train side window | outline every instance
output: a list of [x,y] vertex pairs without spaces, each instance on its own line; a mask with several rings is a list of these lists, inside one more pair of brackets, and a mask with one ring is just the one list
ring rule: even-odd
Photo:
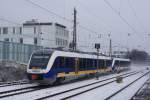
[[100,68],[104,68],[105,64],[104,65],[105,61],[104,60],[100,60],[99,65]]
[[72,67],[70,65],[70,57],[66,57],[65,62],[65,66],[68,68]]
[[106,62],[106,66],[111,66],[111,62],[112,64],[111,60],[107,60]]
[[60,67],[60,68],[64,68],[65,66],[65,58],[64,57],[60,57],[60,65],[59,63]]
[[91,59],[87,59],[87,69],[91,69],[92,65],[92,60]]
[[68,67],[74,69],[75,67],[75,59],[71,57],[69,57],[68,60]]
[[82,70],[85,70],[85,60],[86,59],[82,58]]
[[100,70],[101,66],[102,60],[98,60],[98,67]]
[[96,59],[94,59],[94,68],[96,68],[97,62],[96,64]]
[[68,57],[67,61],[66,59],[67,66],[66,64],[67,68],[72,68],[70,69],[74,68],[75,64],[74,58],[72,57]]
[[87,59],[83,58],[83,68],[85,71],[86,67],[86,60]]
[[90,59],[87,59],[88,66],[87,64],[88,69],[89,71],[90,67]]
[[85,68],[87,71],[88,67],[88,61],[86,57],[85,59]]
[[94,58],[92,61],[92,68],[95,68],[94,63]]
[[81,57],[79,60],[79,70],[83,70],[83,59]]
[[65,57],[61,57],[61,67],[64,68],[65,68]]
[[90,59],[90,66],[89,66],[91,70],[93,67],[93,61],[94,60]]
[[90,68],[89,67],[89,61],[90,60],[86,59],[86,69]]

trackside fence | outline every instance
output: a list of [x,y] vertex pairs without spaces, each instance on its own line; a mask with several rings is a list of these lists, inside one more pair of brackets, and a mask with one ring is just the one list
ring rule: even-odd
[[0,60],[3,61],[13,61],[21,63],[26,63],[24,64],[28,63],[30,57],[33,51],[37,50],[42,49],[42,46],[31,45],[27,44],[16,43],[8,42],[0,41]]

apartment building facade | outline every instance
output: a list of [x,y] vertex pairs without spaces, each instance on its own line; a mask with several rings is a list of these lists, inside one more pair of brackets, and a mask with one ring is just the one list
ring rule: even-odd
[[58,23],[44,22],[39,22],[35,20],[30,20],[32,21],[27,21],[21,25],[19,26],[12,26],[10,27],[6,26],[0,27],[0,41],[14,42],[17,43],[28,44],[40,46],[53,48],[62,47],[68,48],[69,44],[69,32],[66,26],[62,25]]

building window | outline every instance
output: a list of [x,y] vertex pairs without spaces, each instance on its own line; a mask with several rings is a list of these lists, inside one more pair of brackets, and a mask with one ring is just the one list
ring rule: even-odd
[[36,34],[36,27],[34,27],[34,34]]
[[15,34],[15,27],[13,27],[13,34]]
[[19,28],[19,33],[22,34],[22,27]]
[[34,44],[37,45],[37,38],[34,38]]
[[59,43],[60,41],[60,45],[62,45],[62,40],[60,39]]
[[5,27],[3,29],[3,34],[8,34],[8,29],[9,28]]
[[63,47],[65,44],[65,40],[63,40]]
[[58,30],[56,30],[56,35],[58,35]]
[[4,42],[5,41],[9,42],[9,38],[4,38]]
[[56,38],[56,42],[55,40],[56,45],[58,45],[58,38]]
[[20,38],[20,43],[23,43],[23,38]]
[[61,41],[58,37],[58,45],[61,45]]
[[65,42],[65,43],[67,47],[67,39]]

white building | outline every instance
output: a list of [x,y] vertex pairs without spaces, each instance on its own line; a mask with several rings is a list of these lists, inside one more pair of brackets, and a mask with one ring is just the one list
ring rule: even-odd
[[69,33],[66,27],[66,26],[56,23],[44,22],[40,22],[33,20],[31,21],[27,21],[20,26],[8,27],[0,27],[0,41],[5,41],[21,43],[28,44],[36,45],[41,46],[54,48],[59,47],[68,47],[69,45]]

